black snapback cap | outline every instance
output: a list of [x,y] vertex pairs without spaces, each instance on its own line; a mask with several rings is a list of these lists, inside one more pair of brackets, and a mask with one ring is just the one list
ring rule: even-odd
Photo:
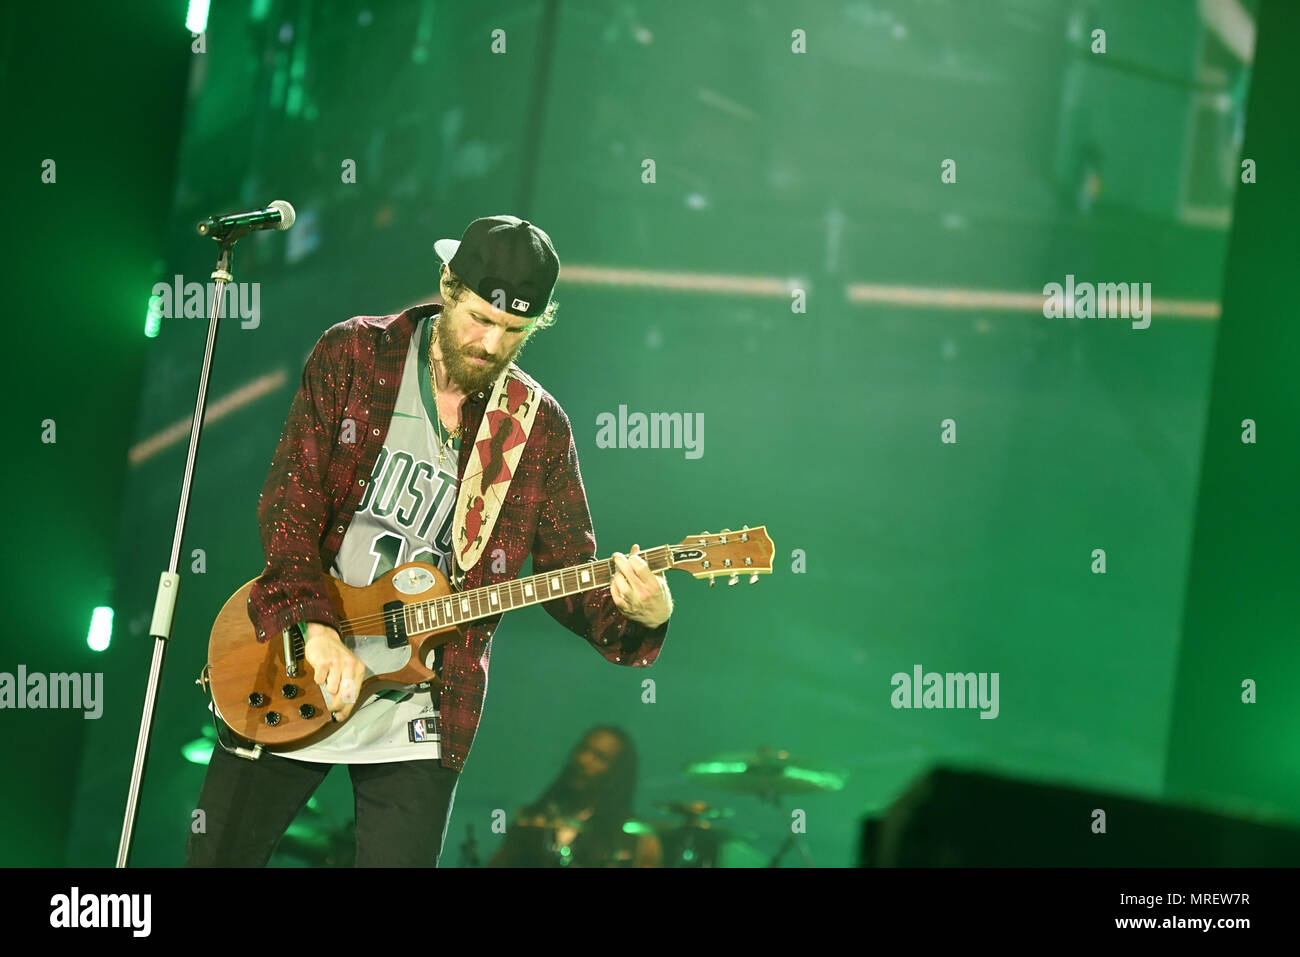
[[434,244],[436,253],[467,286],[498,309],[526,318],[536,318],[546,309],[559,274],[560,264],[548,234],[529,222],[507,214],[476,219],[465,229],[461,240],[441,239]]

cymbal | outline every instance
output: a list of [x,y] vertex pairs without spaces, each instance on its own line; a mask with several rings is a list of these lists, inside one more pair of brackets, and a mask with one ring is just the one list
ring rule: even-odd
[[787,751],[761,748],[757,753],[732,752],[690,764],[683,770],[687,777],[714,787],[735,792],[765,795],[837,791],[844,787],[848,773],[838,768],[794,759]]

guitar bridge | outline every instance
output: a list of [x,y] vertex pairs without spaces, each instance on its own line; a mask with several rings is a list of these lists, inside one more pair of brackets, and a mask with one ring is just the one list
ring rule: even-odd
[[291,636],[291,632],[298,631],[297,639],[302,639],[306,636],[295,626],[290,629],[285,629],[282,633],[282,638],[284,645],[284,658],[287,677],[294,678],[299,677],[299,664],[302,652],[302,644]]

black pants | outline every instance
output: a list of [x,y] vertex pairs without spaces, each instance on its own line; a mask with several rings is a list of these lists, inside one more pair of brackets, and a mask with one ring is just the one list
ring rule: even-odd
[[[186,866],[265,866],[283,834],[334,765],[294,760],[266,752],[255,762],[228,754],[219,746],[214,749],[197,807],[204,812],[202,833],[189,834]],[[377,764],[348,764],[355,796],[356,866],[436,867],[445,837],[459,774],[430,758]]]

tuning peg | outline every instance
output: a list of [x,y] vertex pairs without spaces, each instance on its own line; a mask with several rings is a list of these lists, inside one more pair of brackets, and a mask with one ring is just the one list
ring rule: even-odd
[[749,579],[749,583],[752,584],[757,582],[759,577],[757,573],[753,573]]
[[735,585],[738,581],[738,577],[737,573],[733,573],[728,581],[728,585]]

